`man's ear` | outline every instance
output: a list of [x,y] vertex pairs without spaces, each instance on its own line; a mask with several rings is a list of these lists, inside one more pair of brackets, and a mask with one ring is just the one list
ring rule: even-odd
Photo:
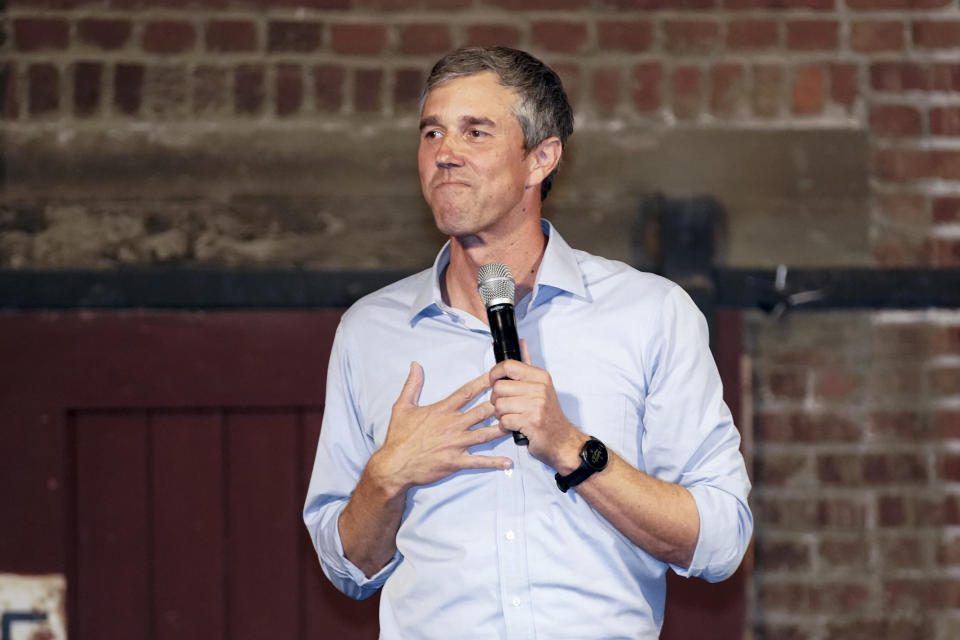
[[559,138],[555,137],[550,137],[541,142],[529,155],[531,171],[527,186],[529,187],[542,183],[544,179],[554,171],[558,165],[562,154],[562,144]]

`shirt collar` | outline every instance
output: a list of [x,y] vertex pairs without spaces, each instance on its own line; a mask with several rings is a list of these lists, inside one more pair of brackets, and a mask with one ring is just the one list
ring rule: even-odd
[[[548,220],[541,219],[541,226],[547,240],[543,258],[539,267],[531,298],[531,305],[542,303],[563,290],[577,297],[588,298],[576,253],[565,241]],[[409,320],[411,324],[421,315],[431,315],[430,311],[440,312],[443,306],[439,279],[450,262],[450,241],[448,240],[440,250],[431,268],[425,274],[429,275],[418,284],[417,293],[410,307]]]

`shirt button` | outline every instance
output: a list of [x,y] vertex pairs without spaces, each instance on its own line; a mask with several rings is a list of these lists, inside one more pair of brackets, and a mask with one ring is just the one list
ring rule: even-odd
[[509,469],[505,469],[504,472],[508,477],[512,475],[514,470],[513,468],[507,468]]
[[505,535],[506,539],[512,541],[514,540],[516,536],[513,530],[508,530]]
[[521,604],[521,600],[518,598],[514,598],[512,601],[512,605],[515,607],[519,607]]

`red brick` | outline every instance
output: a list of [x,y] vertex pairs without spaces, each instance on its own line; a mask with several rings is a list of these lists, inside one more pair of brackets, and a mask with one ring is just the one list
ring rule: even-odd
[[484,0],[484,3],[513,10],[550,9],[577,9],[589,6],[590,0]]
[[270,8],[275,5],[284,6],[323,9],[349,9],[351,6],[351,0],[257,0],[266,8]]
[[744,70],[742,66],[735,64],[721,64],[713,67],[711,71],[711,91],[710,106],[712,114],[724,117],[728,117],[736,115],[745,99]]
[[425,75],[421,69],[398,69],[394,74],[393,103],[396,111],[413,111],[418,108],[425,81]]
[[497,45],[514,47],[520,44],[521,32],[517,27],[505,24],[471,24],[466,27],[464,45],[469,46],[493,46]]
[[779,39],[779,26],[776,20],[748,20],[732,20],[728,26],[726,45],[728,49],[765,49],[777,46]]
[[850,109],[854,104],[859,92],[857,81],[857,67],[852,64],[831,63],[829,67],[830,74],[831,94],[831,98],[834,103],[842,105]]
[[581,92],[582,75],[580,65],[574,62],[552,60],[547,60],[546,62],[557,74],[561,79],[564,90],[572,107],[576,110],[579,104]]
[[16,48],[21,51],[58,50],[66,49],[69,43],[69,23],[63,18],[20,18],[13,21],[14,39]]
[[207,23],[205,34],[206,47],[208,51],[225,52],[232,52],[253,51],[257,49],[258,43],[257,31],[255,23],[245,20],[220,20]]
[[960,21],[950,21],[940,19],[928,21],[915,21],[912,25],[912,39],[915,46],[930,49],[954,49],[960,46]]
[[649,21],[635,20],[619,20],[615,21],[606,20],[597,22],[597,32],[598,44],[601,49],[628,51],[643,51],[649,49],[653,38],[653,30],[652,25]]
[[863,455],[863,479],[869,484],[892,483],[921,483],[928,479],[926,456],[924,453],[885,453]]
[[954,238],[931,238],[928,250],[929,255],[928,259],[931,266],[938,267],[960,267],[960,239]]
[[871,87],[879,91],[897,91],[914,90],[937,91],[960,91],[960,64],[946,63],[933,63],[879,62],[871,65]]
[[882,149],[875,153],[876,170],[878,177],[895,181],[904,181],[935,178],[953,179],[960,179],[960,151],[938,150]]
[[391,11],[400,11],[423,8],[430,9],[443,9],[448,10],[468,8],[472,0],[355,0],[354,4],[356,8],[360,8]]
[[[930,370],[928,376],[928,382],[930,390],[933,395],[940,396],[960,395],[960,367],[951,367],[941,366]],[[960,245],[960,238],[953,241]]]
[[300,111],[303,102],[304,90],[302,71],[301,66],[296,64],[277,64],[276,69],[275,106],[277,116],[282,117],[294,115]]
[[716,50],[719,46],[721,37],[718,23],[710,21],[696,20],[681,21],[673,20],[668,20],[663,25],[666,38],[666,47],[669,52],[680,54],[700,54],[709,53]]
[[315,97],[318,110],[326,112],[336,112],[340,110],[343,100],[343,93],[344,73],[341,67],[330,65],[321,65],[314,68],[313,75],[315,90]]
[[877,524],[882,527],[901,527],[907,524],[908,520],[906,503],[903,497],[899,495],[880,495],[877,499]]
[[846,4],[849,8],[857,10],[891,10],[902,9],[906,10],[938,8],[948,4],[951,0],[846,0]]
[[244,64],[236,67],[234,71],[234,109],[237,114],[253,115],[258,114],[262,111],[265,101],[265,70],[263,66],[258,64]]
[[[757,594],[760,605],[764,611],[790,613],[795,614],[809,611],[811,586],[804,582],[785,582],[769,580],[764,582],[763,589],[758,589]],[[763,636],[766,637],[782,638],[784,635]]]
[[592,74],[592,90],[593,102],[598,112],[603,115],[610,115],[615,111],[620,99],[620,69],[616,66],[606,66],[594,70]]
[[758,537],[755,544],[757,560],[758,565],[769,571],[784,570],[790,570],[795,571],[809,569],[811,564],[810,549],[806,542],[794,540],[772,540],[766,537]]
[[671,80],[673,99],[673,111],[677,118],[684,119],[694,118],[699,114],[701,101],[700,80],[700,70],[695,67],[679,67],[673,71]]
[[195,45],[196,35],[193,27],[190,23],[179,21],[160,21],[147,24],[143,34],[143,50],[153,53],[170,54],[180,53],[190,50]]
[[28,103],[29,113],[33,115],[40,115],[58,111],[60,103],[59,70],[53,64],[33,64],[28,69]]
[[867,564],[869,557],[869,547],[864,543],[862,534],[852,534],[840,533],[820,536],[818,551],[820,558],[834,568],[847,568],[860,569]]
[[811,599],[810,606],[812,613],[836,614],[844,614],[850,611],[860,610],[870,602],[872,597],[872,588],[869,583],[845,582],[831,582],[820,582],[816,588],[810,590]]
[[74,113],[81,116],[90,115],[98,110],[100,105],[103,69],[103,64],[98,62],[79,62],[73,65],[73,93]]
[[929,119],[930,133],[934,135],[951,136],[956,136],[960,135],[960,107],[954,106],[947,107],[931,107],[929,111]]
[[366,24],[335,24],[332,28],[332,48],[336,53],[349,54],[377,54],[382,52],[386,46],[387,40],[386,30],[382,25]]
[[200,65],[194,70],[193,95],[193,112],[199,114],[226,114],[232,107],[232,102],[230,90],[232,70],[227,67],[206,65]]
[[825,87],[824,70],[818,66],[806,66],[796,70],[792,91],[792,102],[794,114],[802,115],[814,115],[822,112],[825,100]]
[[755,479],[760,483],[772,487],[777,486],[802,485],[808,483],[809,467],[808,458],[805,454],[789,453],[777,453],[769,452],[756,460]]
[[[871,253],[875,261],[879,265],[887,267],[900,267],[915,266],[923,261],[925,248],[923,243],[915,233],[898,232],[894,233],[889,230],[884,230],[871,240]],[[894,394],[903,395],[903,387],[895,387]]]
[[870,129],[875,134],[890,136],[915,136],[921,133],[922,127],[921,114],[915,107],[904,105],[877,105],[870,110]]
[[[835,9],[835,0],[782,0],[782,8],[793,9],[807,9],[827,11]],[[780,8],[779,4],[781,0],[774,0],[769,6],[772,8]]]
[[316,51],[321,46],[321,32],[322,24],[318,22],[284,21],[271,21],[268,26],[268,50],[272,52],[298,52],[302,53]]
[[635,65],[633,72],[634,87],[633,92],[634,107],[641,112],[650,112],[659,109],[661,105],[661,87],[663,76],[663,68],[659,63],[652,62]]
[[136,115],[139,111],[141,106],[145,71],[143,66],[138,64],[117,64],[114,70],[114,106],[124,115]]
[[354,109],[359,112],[372,112],[379,111],[382,107],[381,90],[384,72],[380,69],[359,69],[354,72]]
[[776,117],[780,112],[782,103],[783,85],[783,73],[781,68],[776,66],[758,65],[753,68],[753,80],[751,92],[751,102],[753,115],[759,117]]
[[0,118],[7,120],[15,120],[19,115],[20,110],[19,93],[19,84],[17,76],[17,67],[11,62],[4,62],[0,64]]
[[400,31],[400,49],[402,53],[417,54],[441,54],[447,52],[451,47],[451,36],[448,26],[440,24],[412,24],[401,26]]
[[787,47],[792,50],[829,50],[836,49],[838,45],[838,22],[831,20],[795,20],[787,23]]
[[927,200],[925,196],[909,193],[877,193],[875,195],[880,215],[885,219],[899,223],[917,226],[927,226],[929,222],[929,217],[927,213]]
[[940,439],[956,439],[960,438],[960,410],[939,409],[935,414],[933,419],[934,423],[934,429]]
[[717,6],[717,0],[658,0],[657,4],[657,8],[669,10],[688,10],[692,11],[712,9]]
[[115,50],[124,46],[129,40],[132,29],[131,23],[127,20],[117,19],[100,19],[90,18],[81,20],[78,24],[78,32],[81,42],[106,50]]
[[869,22],[855,22],[850,27],[850,46],[852,50],[860,52],[895,51],[904,49],[905,41],[903,23],[899,21],[871,21]]
[[960,537],[954,536],[940,541],[937,556],[938,562],[948,566],[953,566],[960,565]]
[[534,45],[552,51],[571,53],[583,50],[587,40],[587,29],[584,23],[561,21],[539,21],[532,24],[531,38]]
[[932,215],[934,223],[947,223],[960,222],[960,197],[936,197],[932,203]]
[[830,484],[856,485],[862,483],[863,477],[863,460],[861,456],[854,454],[827,454],[819,455],[817,462],[817,475],[820,482]]

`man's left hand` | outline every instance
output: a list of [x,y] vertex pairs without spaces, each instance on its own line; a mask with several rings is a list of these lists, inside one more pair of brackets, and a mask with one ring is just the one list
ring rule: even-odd
[[519,431],[529,439],[529,454],[565,475],[575,470],[579,465],[579,450],[588,437],[570,422],[563,413],[552,379],[548,372],[531,364],[525,341],[521,341],[523,362],[507,360],[496,364],[489,372],[492,390],[490,400],[495,410],[494,414],[504,432]]

